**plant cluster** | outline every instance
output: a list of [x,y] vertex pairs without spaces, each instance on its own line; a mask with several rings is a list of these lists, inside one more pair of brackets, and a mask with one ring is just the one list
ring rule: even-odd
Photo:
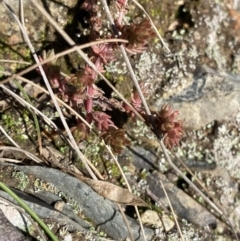
[[[109,99],[104,96],[104,92],[95,85],[98,75],[87,63],[81,71],[68,77],[63,77],[60,73],[60,68],[53,62],[43,65],[47,76],[53,88],[57,89],[59,97],[64,101],[84,115],[87,122],[94,125],[105,142],[110,145],[115,152],[120,154],[123,147],[130,144],[130,141],[126,138],[124,130],[117,127],[106,112],[115,108],[127,113],[132,119],[136,118],[132,108],[124,103],[112,98]],[[112,36],[102,36],[106,38],[115,37],[116,33],[123,39],[128,40],[128,43],[122,45],[130,55],[134,54],[141,53],[145,50],[148,43],[155,35],[149,20],[145,19],[139,23],[134,22],[128,25],[122,23],[123,17],[127,10],[127,0],[117,0],[115,3],[118,10],[118,16],[115,20],[115,27]],[[178,144],[183,133],[182,128],[182,122],[174,120],[178,113],[168,106],[163,106],[159,112],[153,114],[154,123],[149,123],[146,115],[142,107],[142,102],[137,91],[134,89],[129,101],[135,110],[145,119],[147,124],[156,126],[158,131],[161,136],[166,135],[164,142],[169,149]],[[105,66],[115,60],[119,51],[119,47],[117,43],[106,43],[97,45],[91,47],[88,52],[88,56],[94,64],[97,70],[101,73],[105,73]],[[85,20],[89,23],[89,41],[99,40],[101,35],[100,32],[102,25],[102,21],[98,13],[100,8],[96,0],[86,0],[80,7],[88,13],[89,18]],[[79,122],[72,130],[75,137],[80,141],[86,139],[89,133],[89,129],[83,122]],[[144,94],[147,92],[147,87],[142,84],[141,87]]]

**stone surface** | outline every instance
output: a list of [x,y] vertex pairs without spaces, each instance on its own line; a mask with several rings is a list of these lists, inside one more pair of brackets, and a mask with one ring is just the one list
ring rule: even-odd
[[[24,167],[18,166],[17,169],[23,171],[27,174],[30,174],[51,183],[58,189],[70,197],[74,198],[82,208],[82,211],[87,218],[93,220],[97,227],[115,239],[120,240],[124,240],[129,236],[127,228],[123,218],[116,205],[100,196],[92,190],[89,186],[73,177],[58,170],[43,167],[25,166]],[[134,238],[139,241],[143,240],[139,225],[133,220],[129,218],[129,222]],[[145,228],[145,232],[147,240],[151,240],[154,233],[154,231],[148,228]]]
[[[216,120],[220,121],[231,115],[237,111],[240,105],[240,76],[235,76],[235,79],[230,77],[232,75],[225,76],[227,75],[217,76],[219,71],[214,72],[214,74],[210,74],[203,68],[197,68],[194,73],[193,77],[193,81],[191,85],[184,89],[179,93],[171,97],[168,101],[168,103],[173,105],[174,109],[179,110],[180,114],[179,118],[183,119],[185,127],[193,129],[198,129],[205,126],[210,123]],[[159,101],[158,105],[161,105],[160,102],[164,103],[164,101]]]
[[160,180],[161,180],[167,193],[172,206],[175,213],[180,219],[184,219],[201,227],[203,227],[207,225],[215,227],[216,225],[216,218],[208,211],[185,193],[170,182],[168,180],[163,174],[154,171],[151,175],[147,176],[147,183],[149,186],[149,191],[158,199],[154,201],[158,201],[166,207],[170,206],[169,205],[163,190]]
[[164,214],[163,214],[161,218],[161,219],[163,223],[164,228],[166,232],[169,232],[175,225],[174,221],[169,218],[169,216],[168,216]]
[[[31,40],[36,43],[41,41],[46,40],[45,37],[52,37],[55,35],[52,35],[54,31],[46,19],[34,6],[30,0],[22,0],[23,5],[24,23],[27,32]],[[24,41],[20,32],[20,29],[16,21],[11,14],[11,13],[2,0],[0,11],[0,25],[1,31],[0,35],[2,40],[5,40],[7,44],[12,45],[23,43]],[[49,1],[45,1],[44,6],[48,11],[53,18],[62,27],[66,26],[68,19],[68,10],[72,8],[76,5],[77,1],[75,0],[66,0],[59,2]],[[20,8],[19,1],[11,0],[7,0],[5,1],[19,19]],[[36,1],[41,5],[42,5],[42,1]]]
[[[40,218],[45,219],[51,218],[51,219],[56,221],[60,224],[64,226],[67,222],[69,226],[69,231],[76,231],[74,230],[86,231],[91,226],[87,222],[79,218],[75,221],[71,220],[72,216],[70,212],[70,218],[67,216],[59,212],[54,210],[53,207],[52,207],[41,201],[33,197],[33,196],[17,190],[12,190],[35,212]],[[6,193],[2,191],[0,191],[0,196],[16,204],[17,205],[13,199]],[[11,215],[13,216],[9,216],[9,218],[12,223],[16,223],[16,215]],[[24,222],[25,221],[21,219],[17,222],[21,224],[20,229]]]
[[17,227],[21,230],[26,232],[27,230],[27,226],[31,224],[31,222],[21,213],[14,207],[5,202],[1,200],[0,201],[0,208],[7,219],[11,222],[13,226]]
[[[32,56],[28,46],[25,42],[19,26],[17,22],[12,15],[11,11],[15,13],[18,19],[24,18],[24,25],[28,36],[36,52],[41,56],[42,47],[47,45],[51,48],[57,48],[61,49],[61,45],[66,42],[62,38],[57,35],[55,30],[44,16],[35,7],[31,0],[23,0],[23,16],[21,16],[20,1],[6,0],[6,4],[2,1],[0,4],[0,38],[1,40],[0,47],[1,45],[0,58],[6,60],[12,60],[25,61],[24,64],[13,62],[15,63],[1,63],[0,69],[12,73],[19,69],[26,67],[27,63],[32,61]],[[40,5],[44,7],[61,28],[66,28],[75,16],[70,15],[75,11],[75,6],[79,2],[76,0],[50,1],[37,1]],[[77,24],[74,23],[74,28],[73,32],[77,33]],[[11,9],[10,11],[6,5],[7,4]],[[65,63],[63,59],[63,64],[65,67]],[[78,12],[79,8],[77,8]]]
[[28,238],[23,235],[21,231],[20,231],[9,222],[8,220],[4,215],[1,209],[0,210],[0,240],[3,241],[25,241],[29,240]]
[[150,225],[151,225],[158,228],[162,227],[162,223],[160,217],[160,216],[157,212],[150,210],[145,211],[141,216],[141,219],[143,223],[143,224]]
[[[140,55],[135,65],[135,70],[141,81],[148,83],[150,87],[149,102],[153,110],[159,110],[163,104],[171,104],[180,111],[180,116],[184,121],[185,128],[193,129],[203,127],[215,120],[224,120],[226,116],[230,116],[238,110],[240,101],[239,88],[240,88],[239,75],[240,71],[239,58],[239,8],[228,5],[222,1],[176,1],[170,6],[168,1],[162,1],[160,5],[154,0],[148,3],[142,1],[143,5],[153,18],[158,28],[162,30],[162,35],[171,52],[167,54],[161,43],[156,44]],[[178,17],[173,19],[174,13],[179,13]],[[212,70],[207,72],[205,67],[209,68]]]

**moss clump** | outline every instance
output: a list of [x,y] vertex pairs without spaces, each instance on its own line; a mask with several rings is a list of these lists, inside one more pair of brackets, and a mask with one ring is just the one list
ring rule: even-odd
[[12,173],[12,177],[18,180],[19,183],[18,184],[17,188],[18,188],[23,191],[27,186],[29,184],[29,180],[28,176],[24,173],[20,171],[15,171],[13,172]]

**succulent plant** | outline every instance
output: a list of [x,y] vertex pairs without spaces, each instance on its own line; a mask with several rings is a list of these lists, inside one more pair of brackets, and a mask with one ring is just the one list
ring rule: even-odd
[[176,118],[179,114],[178,110],[173,110],[171,106],[167,105],[163,105],[161,109],[158,113],[155,113],[154,118],[155,125],[158,132],[157,134],[164,136],[164,143],[167,148],[172,149],[174,146],[179,145],[179,142],[182,137],[183,133],[183,125],[182,127],[183,122],[180,120],[176,120]]
[[[116,108],[127,113],[134,121],[136,118],[132,108],[124,103],[120,102],[113,98],[109,99],[103,95],[104,92],[94,85],[99,75],[87,63],[82,70],[68,77],[64,77],[60,75],[60,67],[55,64],[56,59],[43,66],[53,88],[57,88],[59,97],[85,116],[86,121],[90,124],[94,124],[103,138],[113,149],[116,153],[120,154],[123,147],[131,142],[125,137],[125,133],[123,129],[117,129],[110,116],[104,112]],[[116,4],[119,11],[119,17],[115,20],[116,26],[122,34],[121,38],[127,39],[128,43],[124,44],[125,49],[131,54],[141,53],[145,50],[148,43],[155,35],[149,20],[145,19],[139,23],[133,23],[129,25],[122,25],[122,18],[127,7],[127,1],[123,0],[117,0]],[[170,149],[178,144],[183,134],[182,122],[175,119],[179,113],[168,105],[164,105],[159,112],[153,114],[154,123],[157,128],[157,137],[164,137],[164,144]],[[88,56],[94,64],[97,70],[101,73],[105,73],[105,65],[115,60],[118,45],[114,43],[103,44],[94,45],[89,49]],[[101,20],[98,14],[99,7],[96,0],[86,0],[80,7],[89,13],[89,19],[88,19],[90,31],[89,40],[96,40],[100,35],[99,31],[102,24]],[[147,125],[152,126],[149,122],[142,107],[142,101],[137,90],[134,89],[129,100],[134,109],[145,118]],[[74,135],[79,142],[87,138],[89,130],[85,124],[80,123],[71,129]],[[141,84],[141,88],[144,95],[147,95],[147,85]],[[53,50],[47,54],[54,57]],[[45,52],[45,55],[40,60],[47,58]],[[104,36],[108,38],[111,36]]]
[[128,40],[129,41],[125,46],[127,51],[132,54],[141,53],[146,49],[146,46],[151,39],[155,36],[155,33],[152,28],[149,20],[145,19],[141,23],[137,24],[133,23],[130,25],[126,25],[120,28],[122,35],[121,37]]
[[102,133],[101,137],[103,138],[106,144],[110,145],[114,152],[118,154],[121,154],[122,150],[125,146],[129,145],[132,143],[126,138],[125,133],[126,132],[122,129],[109,128],[109,129]]

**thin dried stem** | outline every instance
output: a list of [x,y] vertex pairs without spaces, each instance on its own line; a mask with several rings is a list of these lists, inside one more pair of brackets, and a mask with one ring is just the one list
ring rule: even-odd
[[129,71],[134,84],[142,102],[146,113],[149,116],[151,116],[151,113],[147,103],[145,99],[140,86],[135,75],[129,59],[126,52],[125,48],[121,45],[120,48],[124,58],[124,60],[126,63],[127,67]]
[[122,215],[128,230],[130,237],[131,241],[134,241],[134,239],[130,226],[127,218],[124,212],[123,211],[123,210],[120,204],[116,203],[117,207],[118,205],[119,211],[120,211]]
[[[15,147],[20,148],[21,148],[7,133],[3,128],[4,127],[0,126],[0,130],[6,137]],[[34,161],[38,163],[42,163],[44,162],[36,157],[34,160]],[[30,154],[32,155],[25,154],[32,159],[32,156],[34,155]]]
[[[93,70],[97,73],[118,96],[129,106],[130,106],[135,115],[140,119],[143,120],[142,116],[136,111],[122,95],[119,91],[117,91],[115,87],[111,84],[103,74],[99,72],[95,65],[87,56],[84,52],[78,49],[76,50],[80,55]],[[59,33],[70,45],[71,46],[75,45],[75,43],[66,33],[63,29],[59,27],[57,23],[52,18],[43,7],[39,5],[36,1],[32,0],[31,1],[36,7],[47,19],[52,25]]]
[[164,46],[167,51],[167,53],[171,53],[171,52],[167,45],[159,33],[159,32],[156,27],[151,18],[144,8],[143,7],[138,1],[134,0],[132,0],[146,15],[151,23],[152,26],[155,32],[162,43],[163,47]]
[[[172,153],[175,157],[181,164],[192,176],[197,182],[201,187],[207,194],[211,199],[210,201],[209,197],[208,199],[210,203],[211,202],[213,203],[211,200],[212,200],[214,201],[214,206],[215,205],[222,211],[223,215],[224,218],[226,219],[227,223],[234,233],[237,239],[237,234],[235,233],[235,229],[233,224],[231,222],[229,218],[225,215],[223,210],[221,210],[221,207],[220,207],[219,203],[214,196],[209,193],[207,189],[188,167],[178,156],[173,153]],[[199,189],[198,189],[199,191],[201,190]],[[216,204],[217,202],[218,204]]]
[[[118,161],[116,156],[113,153],[111,149],[108,145],[105,145],[110,154],[118,168],[127,186],[128,190],[132,193],[132,190],[126,177]],[[136,212],[140,225],[143,235],[143,236],[146,241],[146,236],[145,234],[143,225],[141,219],[138,209],[138,207],[136,206],[134,206]]]
[[79,149],[77,144],[69,128],[64,116],[63,115],[61,110],[55,97],[52,89],[46,75],[40,62],[36,54],[33,46],[25,30],[18,19],[18,18],[14,12],[9,5],[4,2],[14,17],[18,24],[21,30],[24,35],[28,45],[33,55],[35,61],[38,65],[38,67],[40,71],[46,86],[53,101],[55,107],[58,113],[64,127],[71,142],[73,149],[75,149],[80,159],[83,163],[89,174],[92,178],[96,180],[97,179],[95,175],[89,166],[86,160],[86,158]]
[[164,186],[161,180],[160,181],[162,187],[167,200],[172,213],[177,227],[178,229],[178,231],[182,240],[183,241],[184,241],[184,237],[183,236],[178,222],[177,219],[176,215],[171,204],[171,200],[170,202],[168,195]]
[[236,233],[233,227],[233,226],[228,218],[223,212],[223,211],[216,206],[213,202],[211,202],[207,196],[193,183],[184,175],[180,169],[176,166],[175,165],[171,160],[170,156],[169,156],[166,148],[163,142],[163,140],[159,141],[160,145],[167,160],[170,165],[178,175],[182,177],[189,185],[190,186],[204,199],[207,203],[223,217],[224,217],[227,222],[231,225],[232,229],[237,240],[238,240],[237,234]]
[[[16,143],[16,147],[8,146],[0,146],[0,150],[11,151],[16,151],[21,152],[23,153],[35,162],[38,163],[42,163],[44,162],[33,154],[23,149],[21,149]],[[0,131],[4,132],[3,131],[3,130],[1,126],[0,127]]]
[[31,63],[26,61],[16,60],[1,59],[0,58],[0,62],[5,63],[14,63],[21,64],[30,65]]
[[[40,62],[41,65],[43,65],[53,60],[61,57],[76,51],[79,50],[83,49],[96,45],[104,43],[119,42],[127,43],[126,42],[128,41],[121,39],[109,39],[107,40],[99,40],[95,41],[85,44],[78,46],[71,47],[70,49],[66,50],[54,55],[55,56],[50,56],[46,59]],[[5,80],[1,81],[1,84],[4,84],[15,78],[17,74],[17,76],[21,76],[26,74],[31,71],[36,69],[39,65],[40,64],[35,64],[23,70],[16,74],[14,74],[10,77],[6,78]],[[26,64],[30,64],[32,63],[22,61],[8,60],[0,60],[0,62],[13,63]],[[9,75],[11,74],[7,74],[5,75]],[[7,71],[6,73],[8,73]]]

